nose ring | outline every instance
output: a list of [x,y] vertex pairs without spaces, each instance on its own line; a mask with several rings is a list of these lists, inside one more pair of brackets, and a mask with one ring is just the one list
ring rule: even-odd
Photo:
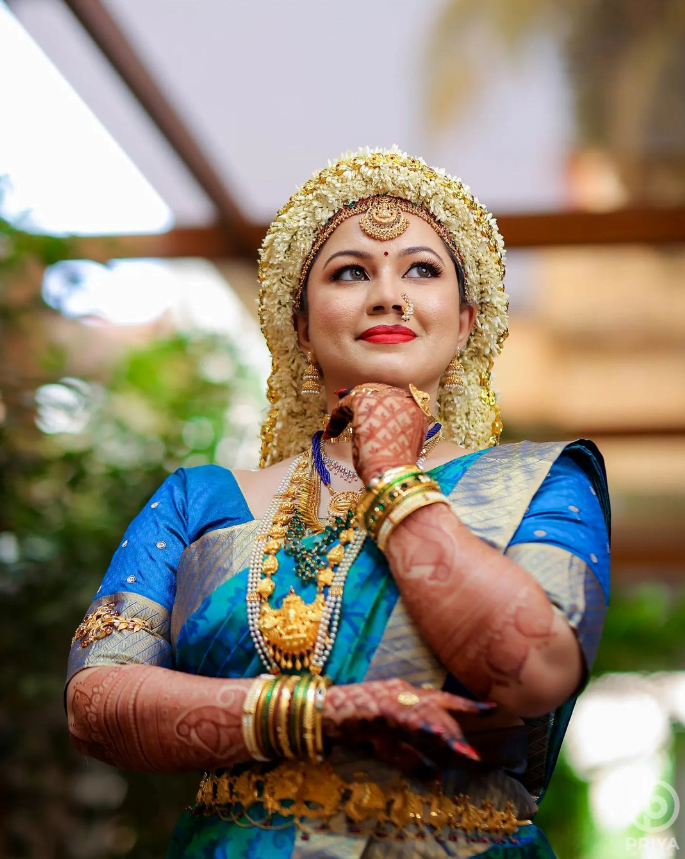
[[410,299],[406,293],[402,293],[401,297],[404,303],[402,309],[402,321],[407,322],[413,316],[414,312],[414,302]]

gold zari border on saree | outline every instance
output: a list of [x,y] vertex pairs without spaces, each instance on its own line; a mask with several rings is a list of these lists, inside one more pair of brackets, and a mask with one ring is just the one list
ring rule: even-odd
[[204,773],[193,810],[198,816],[215,814],[240,826],[268,829],[282,829],[294,826],[306,837],[309,832],[334,831],[342,818],[345,834],[394,839],[422,839],[433,837],[440,841],[456,841],[460,837],[476,840],[509,841],[520,826],[531,824],[530,820],[517,820],[512,803],[507,802],[503,809],[498,809],[489,800],[476,806],[463,794],[452,799],[437,789],[427,794],[412,792],[403,780],[394,788],[384,788],[357,771],[354,781],[344,781],[328,761],[318,764],[307,761],[284,761],[269,769],[255,765],[237,774],[229,771],[221,774]]

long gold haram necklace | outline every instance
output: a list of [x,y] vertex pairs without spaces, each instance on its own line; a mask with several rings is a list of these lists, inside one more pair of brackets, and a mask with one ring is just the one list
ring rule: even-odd
[[248,626],[258,654],[270,672],[276,674],[284,670],[308,668],[312,674],[320,674],[333,647],[339,626],[340,613],[346,577],[363,544],[366,534],[353,526],[341,533],[339,546],[333,547],[328,554],[328,567],[317,577],[317,595],[312,603],[307,603],[291,588],[278,609],[268,602],[275,588],[273,577],[279,566],[276,555],[283,545],[290,521],[296,510],[311,511],[311,499],[318,482],[310,454],[302,454],[293,462],[268,509],[256,538],[248,575],[247,600]]

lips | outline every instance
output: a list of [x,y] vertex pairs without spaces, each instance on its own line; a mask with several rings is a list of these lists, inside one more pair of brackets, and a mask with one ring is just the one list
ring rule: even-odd
[[370,328],[363,332],[358,338],[370,343],[385,344],[393,344],[397,343],[408,342],[416,338],[416,334],[410,329],[401,325],[383,325]]

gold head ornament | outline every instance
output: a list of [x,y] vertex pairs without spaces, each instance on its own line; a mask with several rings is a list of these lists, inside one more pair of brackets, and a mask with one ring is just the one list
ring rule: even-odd
[[369,207],[360,219],[359,225],[363,232],[372,238],[384,241],[396,238],[404,233],[409,226],[409,220],[403,213],[399,203],[390,197],[378,197],[373,199]]

